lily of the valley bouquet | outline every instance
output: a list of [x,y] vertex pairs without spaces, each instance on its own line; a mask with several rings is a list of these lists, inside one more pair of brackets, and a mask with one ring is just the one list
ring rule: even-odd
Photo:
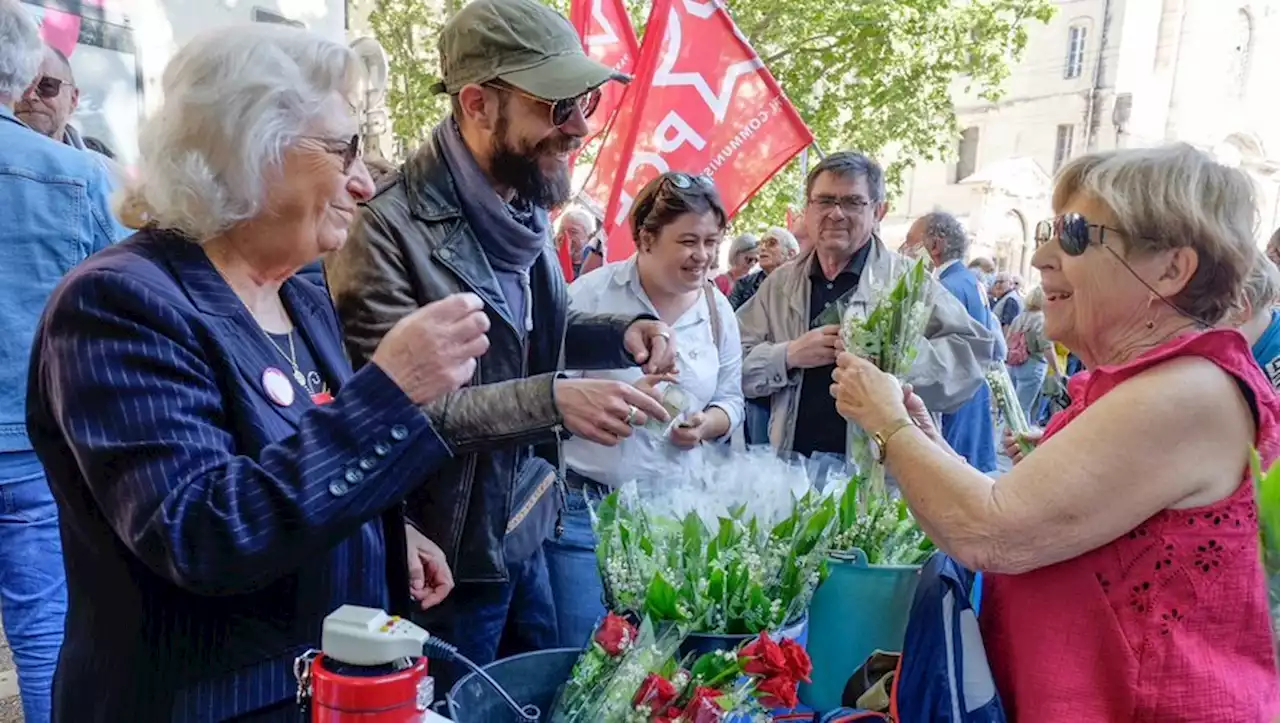
[[[868,285],[870,292],[866,305],[853,303],[841,310],[841,338],[846,350],[871,361],[880,369],[901,379],[905,378],[916,358],[932,308],[932,282],[924,260],[906,260],[893,256],[886,277],[876,278],[868,274],[861,283]],[[848,456],[858,467],[874,491],[884,488],[884,469],[876,461],[867,431],[850,422],[848,444]]]
[[995,361],[990,364],[985,373],[985,378],[992,392],[994,405],[1007,424],[1023,455],[1029,454],[1035,447],[1028,439],[1031,428],[1017,395],[1007,367],[1003,362]]
[[687,479],[625,484],[593,510],[593,525],[597,541],[597,557],[608,609],[680,624],[691,633],[754,634],[777,629],[803,616],[818,584],[837,516],[836,499],[813,491],[804,466],[777,458],[770,450],[755,450],[716,460],[712,455],[706,467]]
[[861,475],[854,475],[838,494],[837,517],[832,531],[833,537],[830,547],[832,554],[849,557],[855,551],[863,553],[869,565],[920,565],[937,549],[921,529],[909,510],[905,500],[888,494],[871,493]]
[[1253,473],[1255,478],[1264,565],[1269,585],[1273,630],[1276,638],[1280,641],[1280,462],[1273,463],[1271,467],[1264,472],[1260,458],[1255,450],[1252,456]]

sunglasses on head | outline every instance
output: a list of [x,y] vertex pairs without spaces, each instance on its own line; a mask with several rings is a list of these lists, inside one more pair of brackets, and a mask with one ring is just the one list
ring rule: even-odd
[[532,95],[510,85],[496,81],[489,84],[493,88],[519,95],[549,106],[549,119],[552,125],[558,127],[570,122],[575,109],[581,112],[584,119],[589,119],[594,113],[598,107],[602,93],[601,89],[597,87],[587,91],[575,97],[552,101]]
[[692,188],[696,185],[706,189],[714,189],[714,183],[712,179],[704,175],[692,175],[681,172],[670,172],[665,175],[664,182],[680,190],[688,190]]
[[356,133],[351,136],[349,140],[340,140],[329,137],[320,137],[308,136],[308,138],[321,144],[326,152],[338,156],[343,161],[342,169],[344,173],[348,172],[356,159],[362,157],[362,134]]
[[35,92],[42,99],[51,99],[57,97],[61,92],[64,85],[68,87],[73,87],[73,84],[68,81],[49,76],[42,76],[34,85]]

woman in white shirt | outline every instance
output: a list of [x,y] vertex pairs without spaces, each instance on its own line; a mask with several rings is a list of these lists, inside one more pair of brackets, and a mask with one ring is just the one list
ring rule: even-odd
[[[608,264],[576,280],[569,289],[573,308],[584,312],[614,314],[650,314],[669,324],[675,336],[678,374],[674,379],[687,398],[686,410],[675,425],[661,432],[643,426],[615,447],[606,447],[579,437],[564,443],[568,487],[563,536],[545,543],[561,646],[584,646],[604,608],[587,503],[596,504],[614,488],[631,480],[677,479],[702,464],[703,444],[725,441],[742,420],[741,345],[736,318],[726,298],[706,278],[722,239],[728,217],[710,178],[667,172],[648,184],[635,199],[629,221],[638,252],[625,261]],[[645,377],[638,368],[579,373],[586,377],[622,380],[642,387],[657,384],[660,395],[670,378]]]

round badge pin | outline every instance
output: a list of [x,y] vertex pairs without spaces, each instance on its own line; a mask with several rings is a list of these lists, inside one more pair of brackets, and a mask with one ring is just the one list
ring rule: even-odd
[[276,404],[283,407],[291,406],[294,401],[295,396],[293,384],[282,370],[270,366],[264,371],[262,379],[263,387],[268,397]]

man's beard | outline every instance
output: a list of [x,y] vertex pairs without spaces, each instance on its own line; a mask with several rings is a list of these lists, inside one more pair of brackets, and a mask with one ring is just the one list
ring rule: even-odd
[[558,167],[555,171],[548,173],[541,167],[540,160],[544,155],[575,150],[580,144],[579,140],[565,135],[558,130],[532,147],[522,142],[518,148],[508,142],[509,124],[504,107],[497,121],[493,142],[490,166],[490,173],[497,184],[513,189],[517,197],[545,209],[554,209],[568,201],[571,195],[571,178],[567,164]]

